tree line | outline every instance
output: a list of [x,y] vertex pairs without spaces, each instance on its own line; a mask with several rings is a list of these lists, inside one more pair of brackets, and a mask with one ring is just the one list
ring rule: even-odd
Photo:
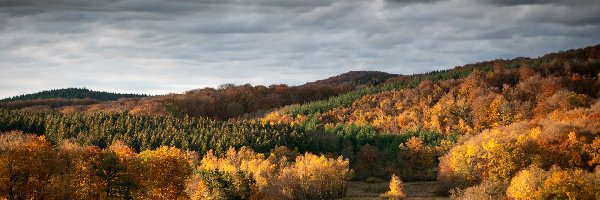
[[[86,113],[64,114],[57,112],[31,112],[4,110],[0,109],[0,131],[18,130],[44,136],[46,140],[57,146],[65,141],[71,141],[81,145],[105,148],[116,141],[120,141],[138,152],[155,149],[164,146],[172,146],[186,150],[197,151],[202,155],[210,151],[220,155],[230,147],[238,148],[246,146],[258,152],[265,152],[277,146],[288,146],[296,148],[301,152],[323,153],[332,156],[343,156],[351,159],[351,165],[357,168],[356,173],[358,178],[369,176],[385,177],[392,173],[400,174],[407,180],[428,180],[435,179],[435,172],[431,170],[425,174],[414,173],[421,166],[403,162],[402,168],[388,168],[388,170],[378,170],[378,167],[369,167],[375,164],[379,166],[402,157],[410,156],[415,162],[427,163],[427,166],[437,163],[435,156],[444,150],[427,147],[452,139],[435,132],[430,132],[423,130],[415,131],[400,135],[385,134],[369,126],[343,125],[332,128],[307,129],[303,126],[287,124],[275,124],[252,120],[234,120],[222,121],[205,118],[177,117],[157,115],[134,115],[126,113]],[[399,146],[412,139],[414,145],[405,147]],[[361,148],[366,145],[375,148],[375,152]],[[374,155],[376,159],[370,162],[365,159]],[[415,161],[421,158],[425,161]]]
[[228,149],[226,153],[217,157],[210,151],[200,159],[198,152],[187,151],[172,147],[163,146],[153,150],[146,150],[138,153],[118,140],[104,149],[93,146],[83,146],[67,141],[54,146],[43,136],[28,135],[20,132],[5,132],[0,135],[0,198],[11,200],[20,199],[191,199],[195,200],[214,199],[331,199],[344,196],[346,184],[353,174],[348,165],[348,160],[341,157],[333,158],[308,153],[300,154],[285,147],[277,147],[267,154],[257,153],[247,147]]
[[51,99],[59,98],[66,99],[91,99],[96,100],[101,102],[105,101],[109,101],[116,100],[122,98],[145,97],[148,95],[138,94],[126,94],[116,93],[97,91],[90,90],[86,88],[65,88],[63,89],[55,89],[38,92],[30,94],[26,94],[3,99],[0,102],[7,102],[23,100]]

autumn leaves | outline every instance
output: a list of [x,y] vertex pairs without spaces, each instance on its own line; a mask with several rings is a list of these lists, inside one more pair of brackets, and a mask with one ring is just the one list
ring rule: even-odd
[[467,139],[461,144],[457,145],[445,156],[441,160],[438,180],[444,183],[445,189],[473,187],[467,190],[476,190],[480,191],[494,189],[503,191],[494,198],[500,198],[506,195],[516,199],[529,199],[533,196],[537,199],[557,198],[562,199],[594,199],[595,195],[600,195],[600,183],[598,177],[598,158],[600,157],[598,133],[598,122],[597,117],[600,113],[600,104],[596,103],[589,108],[583,109],[577,109],[562,113],[556,113],[544,119],[518,123],[503,127],[494,128]]
[[335,158],[330,158],[323,156],[318,156],[310,153],[300,154],[296,151],[291,151],[284,147],[278,147],[272,150],[270,154],[256,153],[247,147],[243,147],[238,151],[232,148],[228,150],[226,154],[221,156],[216,156],[211,152],[205,155],[196,170],[204,174],[211,174],[211,176],[203,176],[194,179],[196,187],[192,195],[201,199],[331,199],[345,196],[346,182],[352,178],[352,172],[349,168],[349,160],[341,157]]
[[119,142],[115,142],[105,150],[94,147],[85,147],[66,142],[55,148],[43,138],[18,132],[0,134],[0,196],[9,199],[230,199],[329,199],[343,196],[346,189],[346,181],[350,180],[353,173],[349,168],[349,160],[341,158],[330,158],[307,153],[299,155],[297,151],[291,151],[284,147],[278,147],[269,154],[257,153],[244,146],[237,152],[233,147],[221,156],[217,156],[211,151],[199,160],[196,153],[185,151],[172,147],[164,147],[139,153]]
[[192,173],[192,165],[189,153],[178,149],[165,147],[150,151],[145,151],[137,154],[130,148],[118,142],[106,149],[100,149],[96,147],[85,147],[67,142],[55,148],[42,137],[27,135],[17,132],[1,134],[0,161],[0,195],[8,199],[130,199],[134,198],[143,199],[178,199],[186,197],[185,188],[185,182]]

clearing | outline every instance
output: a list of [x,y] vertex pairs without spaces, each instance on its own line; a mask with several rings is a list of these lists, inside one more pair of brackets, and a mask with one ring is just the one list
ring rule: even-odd
[[[364,182],[350,182],[348,188],[346,195],[342,200],[371,200],[380,199],[379,196],[383,193],[389,190],[389,183],[387,182],[370,183]],[[404,191],[407,196],[406,200],[448,200],[450,197],[444,197],[436,196],[434,192],[437,182],[404,182]]]

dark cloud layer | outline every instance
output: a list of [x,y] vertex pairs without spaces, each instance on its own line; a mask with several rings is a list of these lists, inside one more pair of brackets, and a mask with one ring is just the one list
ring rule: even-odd
[[289,1],[259,0],[0,0],[0,98],[47,89],[66,87],[87,87],[98,90],[160,94],[228,83],[272,84],[277,83],[299,84],[353,70],[376,70],[394,73],[410,74],[445,68],[483,60],[524,56],[535,57],[548,52],[591,45],[600,43],[600,4],[595,0],[552,0],[548,1],[532,0],[519,1],[507,0],[422,0],[293,0]]

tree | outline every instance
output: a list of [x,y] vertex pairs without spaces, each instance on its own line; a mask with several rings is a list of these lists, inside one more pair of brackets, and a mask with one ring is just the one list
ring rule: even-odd
[[362,146],[357,156],[356,161],[354,168],[357,172],[359,177],[363,178],[376,176],[381,170],[378,170],[379,158],[379,152],[377,148],[368,144],[363,146]]
[[186,195],[185,191],[186,187],[185,183],[192,173],[192,162],[189,155],[185,151],[172,147],[166,147],[164,146],[156,150],[142,152],[138,155],[142,162],[147,176],[144,177],[142,184],[147,187],[147,193],[141,198],[162,199],[185,199]]
[[390,190],[383,194],[382,197],[389,199],[397,200],[404,199],[406,196],[403,191],[403,184],[399,177],[394,174],[395,175],[392,175],[389,186]]
[[15,199],[43,199],[45,196],[52,177],[56,173],[55,158],[56,155],[51,146],[43,136],[38,137],[33,135],[26,135],[20,132],[14,132],[4,133],[0,134],[0,195],[10,200]]
[[598,173],[591,173],[587,171],[576,169],[567,170],[554,167],[547,171],[534,166],[519,172],[512,180],[508,188],[506,193],[508,197],[518,200],[523,199],[597,199],[598,195],[600,195],[600,182],[598,182]]
[[105,150],[99,154],[95,161],[92,163],[91,168],[96,176],[99,178],[102,189],[106,198],[114,198],[133,199],[132,194],[133,190],[137,189],[137,184],[134,179],[131,175],[127,173],[127,168],[119,159],[116,153],[109,150]]

